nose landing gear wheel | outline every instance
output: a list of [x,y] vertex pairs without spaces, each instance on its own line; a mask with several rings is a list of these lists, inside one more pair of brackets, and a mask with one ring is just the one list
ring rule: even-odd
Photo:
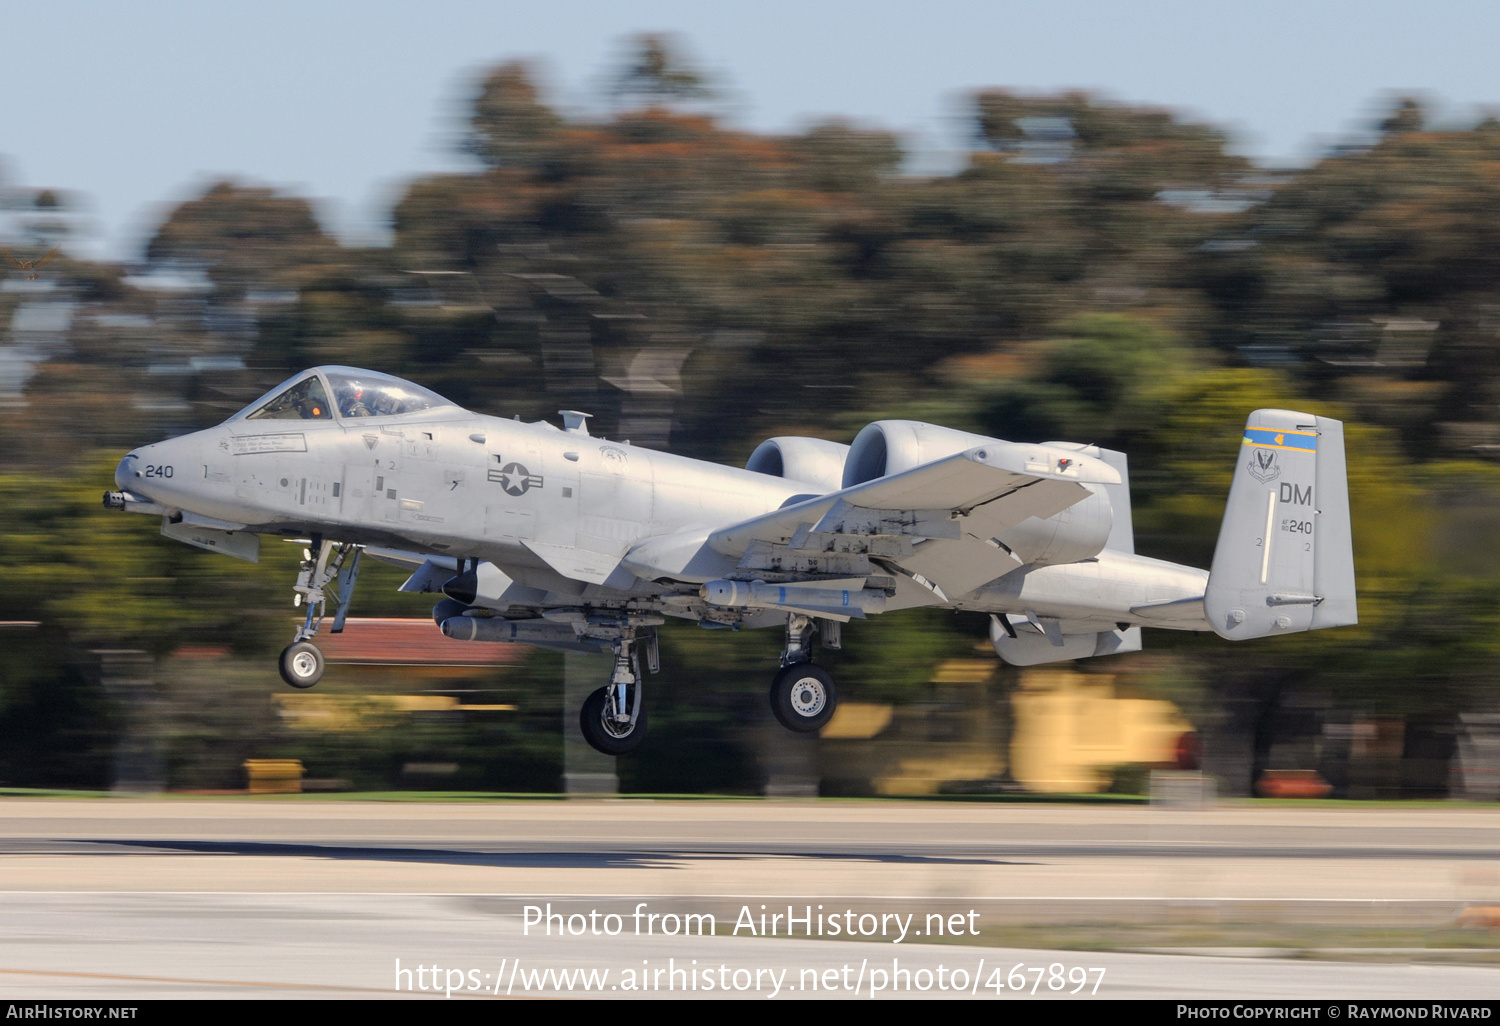
[[646,730],[646,712],[644,706],[639,709],[633,723],[621,724],[606,716],[608,701],[607,688],[601,688],[591,693],[585,700],[580,711],[580,729],[586,741],[597,750],[608,755],[621,755],[634,750],[644,738]]
[[832,677],[824,670],[810,663],[804,662],[793,664],[782,669],[773,680],[770,692],[771,709],[777,720],[787,729],[800,733],[813,733],[822,728],[832,717],[837,705],[837,692]]
[[318,683],[324,673],[325,661],[321,652],[312,642],[300,641],[292,644],[282,651],[279,662],[279,670],[284,681],[293,688],[304,689],[310,688]]

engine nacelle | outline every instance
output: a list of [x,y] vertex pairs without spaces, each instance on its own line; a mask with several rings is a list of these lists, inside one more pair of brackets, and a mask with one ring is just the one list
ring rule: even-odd
[[[1000,440],[916,421],[888,420],[870,423],[856,436],[844,465],[843,487],[848,487],[897,473],[980,446],[1013,445]],[[1106,485],[1080,482],[1093,494],[1048,519],[1030,518],[1000,535],[998,539],[1026,565],[1054,565],[1074,562],[1097,555],[1109,541],[1115,516]],[[1097,453],[1069,443],[1047,443],[1052,447]],[[1128,505],[1122,513],[1129,517]]]
[[845,488],[904,471],[996,440],[982,436],[919,422],[902,420],[886,420],[871,423],[861,430],[850,447],[843,468],[841,487]]
[[783,436],[769,439],[761,443],[752,454],[746,465],[746,470],[814,485],[823,493],[835,491],[842,487],[846,458],[850,451],[850,446],[822,439],[796,436]]
[[1008,547],[1024,563],[1038,566],[1070,563],[1093,557],[1106,547],[1113,527],[1114,512],[1103,485],[1087,483],[1082,485],[1093,494],[1047,519],[1029,518],[999,536],[997,540]]

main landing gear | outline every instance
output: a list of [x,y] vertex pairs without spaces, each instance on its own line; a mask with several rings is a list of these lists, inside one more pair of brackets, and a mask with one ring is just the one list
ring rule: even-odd
[[[615,662],[609,685],[593,692],[585,699],[580,712],[580,729],[585,739],[593,748],[607,755],[620,755],[635,750],[646,734],[647,718],[642,699],[643,686],[636,630],[626,627],[614,644]],[[654,631],[643,637],[648,667],[653,674],[659,670],[659,651]]]
[[[782,668],[773,680],[769,696],[772,713],[784,727],[798,733],[814,733],[828,723],[837,708],[837,690],[831,675],[811,662],[811,643],[816,627],[812,618],[795,613],[788,616],[785,650],[781,658]],[[831,628],[825,627],[824,643],[837,648],[839,624],[833,623]]]
[[309,639],[316,635],[326,614],[327,590],[335,580],[334,597],[337,603],[330,633],[342,632],[359,571],[362,546],[325,541],[315,534],[311,548],[304,550],[304,557],[294,590],[296,605],[306,604],[306,616],[293,641],[281,654],[279,661],[280,674],[287,684],[298,689],[311,688],[321,680],[326,664],[321,651]]

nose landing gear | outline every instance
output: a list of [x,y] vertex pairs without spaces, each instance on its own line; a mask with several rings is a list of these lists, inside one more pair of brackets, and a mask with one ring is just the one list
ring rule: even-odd
[[337,603],[330,633],[342,633],[359,572],[362,547],[354,544],[340,544],[313,536],[313,548],[304,550],[304,557],[294,590],[294,605],[306,604],[306,616],[293,641],[281,654],[279,661],[280,675],[287,684],[298,689],[311,688],[321,680],[326,664],[322,652],[309,639],[316,635],[326,614],[327,588],[337,579],[334,595]]
[[287,684],[297,689],[307,689],[318,683],[325,669],[325,660],[319,648],[308,641],[295,641],[282,652],[279,661],[280,674]]

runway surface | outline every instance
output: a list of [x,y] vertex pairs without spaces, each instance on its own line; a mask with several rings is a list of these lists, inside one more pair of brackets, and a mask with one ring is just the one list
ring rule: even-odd
[[[1148,953],[1019,950],[992,946],[996,924],[1071,923],[1201,916],[1315,925],[1452,924],[1466,908],[1500,904],[1500,815],[1481,809],[1230,807],[1201,811],[1103,806],[807,801],[523,801],[438,804],[292,800],[15,800],[0,803],[0,997],[323,996],[427,995],[439,978],[459,996],[682,996],[772,997],[774,974],[785,970],[775,997],[862,996],[894,993],[1015,999],[1017,978],[1052,1000],[1067,997],[1083,971],[1082,998],[1102,975],[1098,996],[1190,998],[1492,998],[1500,995],[1500,969],[1479,965],[1393,965]],[[689,915],[713,916],[716,936],[682,936]],[[551,903],[552,937],[524,919]],[[761,907],[781,918],[774,937],[760,935]],[[608,972],[609,977],[534,977],[558,970]],[[965,988],[952,988],[952,969],[962,967]]]

